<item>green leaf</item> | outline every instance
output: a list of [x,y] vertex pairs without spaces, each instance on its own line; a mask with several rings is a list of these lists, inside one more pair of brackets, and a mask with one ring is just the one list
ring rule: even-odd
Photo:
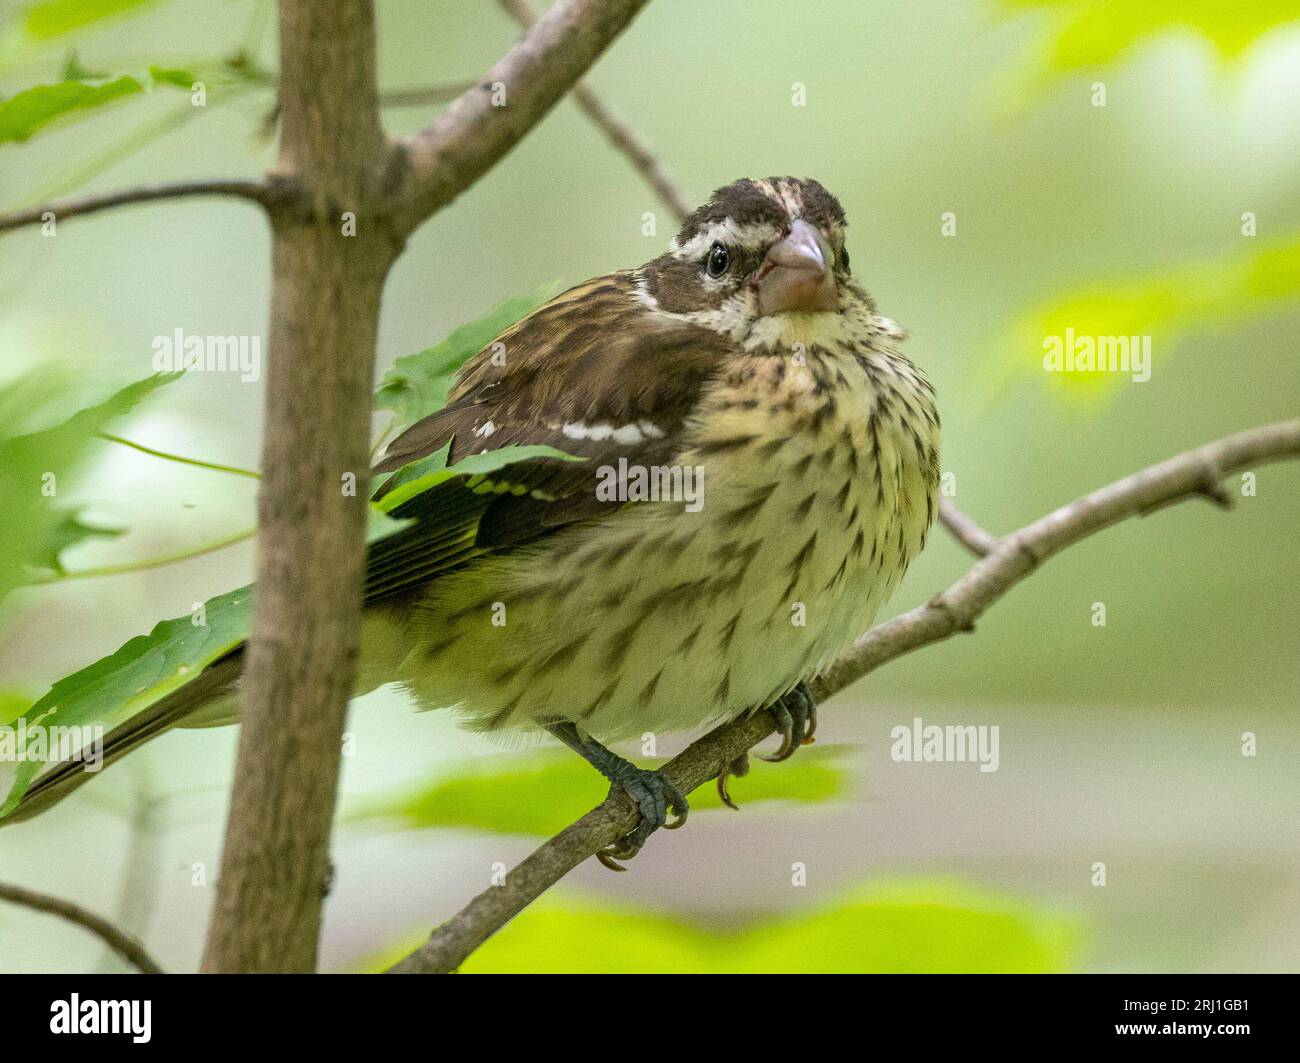
[[1028,10],[1039,12],[1044,30],[1035,52],[1028,59],[1022,76],[1028,85],[1041,88],[1055,80],[1084,71],[1094,71],[1123,57],[1142,43],[1163,35],[1191,33],[1210,43],[1222,60],[1238,59],[1257,41],[1277,28],[1295,22],[1299,14],[1293,0],[1253,0],[1248,4],[1223,3],[1218,0],[1097,0],[1002,0],[1003,11],[1019,13]]
[[542,304],[556,291],[557,285],[547,284],[526,295],[507,300],[480,319],[457,328],[438,344],[415,354],[398,358],[382,379],[375,395],[375,407],[394,411],[393,431],[400,432],[444,406],[455,374],[463,364],[494,340],[501,332]]
[[42,128],[57,120],[78,112],[96,108],[143,91],[143,85],[133,77],[124,76],[96,85],[74,80],[36,87],[20,92],[0,103],[0,143],[25,141]]
[[509,465],[524,460],[544,457],[572,461],[587,460],[544,445],[510,445],[485,453],[470,455],[450,467],[438,467],[438,459],[445,460],[449,445],[433,455],[404,466],[391,478],[401,485],[393,490],[376,504],[385,512],[390,512],[404,502],[438,484],[459,476],[469,475],[468,485],[478,490],[502,493],[512,489],[522,494],[523,488],[513,487],[508,476],[495,478],[490,475]]
[[68,54],[62,74],[62,81],[96,81],[106,79],[111,75],[107,72],[98,72],[89,70],[81,63],[79,53],[74,48]]
[[124,534],[127,529],[119,527],[106,527],[87,523],[79,513],[65,512],[63,518],[55,528],[47,544],[42,556],[31,559],[32,564],[57,572],[65,572],[61,557],[63,551],[89,538],[115,538]]
[[[390,819],[404,828],[460,827],[511,834],[553,835],[602,801],[609,785],[588,765],[570,752],[555,750],[514,759],[492,758],[491,763],[473,763],[434,783],[397,796],[360,805],[348,820]],[[847,778],[834,747],[810,747],[775,770],[759,761],[749,775],[731,781],[732,798],[745,807],[767,801],[826,802],[844,794]],[[706,786],[690,796],[692,812],[724,808],[713,786]]]
[[[1076,919],[1053,910],[948,880],[907,880],[861,887],[836,904],[818,906],[807,914],[761,919],[736,930],[717,930],[699,923],[622,905],[599,905],[572,897],[549,895],[524,911],[468,958],[461,973],[1054,973],[1069,970],[1078,955],[1082,928]],[[384,970],[420,942],[416,940],[364,969]]]
[[30,37],[41,39],[62,35],[98,21],[131,12],[158,2],[158,0],[41,0],[28,6],[24,21],[24,29]]
[[[191,614],[159,623],[149,634],[131,639],[113,654],[55,683],[26,713],[28,726],[111,726],[184,684],[204,667],[243,642],[250,628],[252,593],[248,585],[207,601],[202,616]],[[0,814],[1,819],[15,807],[43,765],[30,759],[19,762],[12,786]]]
[[1300,233],[1293,233],[1279,240],[1257,246],[1254,240],[1240,241],[1248,247],[1223,255],[1145,272],[1093,279],[1029,307],[1011,324],[987,359],[978,366],[981,388],[1000,392],[1019,380],[1032,380],[1071,400],[1106,399],[1134,379],[1131,372],[1103,372],[1077,368],[1045,373],[1044,360],[1049,339],[1113,337],[1134,338],[1151,337],[1151,373],[1161,372],[1161,361],[1175,352],[1178,339],[1190,331],[1226,327],[1249,316],[1296,305],[1300,300]]
[[149,68],[149,75],[155,84],[165,84],[177,87],[187,92],[191,90],[195,82],[201,80],[193,71],[180,68],[165,68],[152,64]]
[[79,411],[57,425],[20,435],[13,434],[48,416],[66,396],[66,386],[50,375],[21,378],[0,388],[0,598],[28,580],[31,568],[57,568],[58,551],[85,535],[66,507],[57,504],[58,495],[84,459],[91,440],[109,422],[127,413],[146,397],[182,374],[157,374],[121,389],[103,402]]

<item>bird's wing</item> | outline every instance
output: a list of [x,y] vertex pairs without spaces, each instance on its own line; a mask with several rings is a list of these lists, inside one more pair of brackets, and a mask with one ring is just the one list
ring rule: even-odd
[[518,462],[483,477],[448,480],[394,508],[392,516],[417,520],[415,525],[372,546],[367,565],[367,601],[374,602],[407,590],[486,551],[533,541],[570,522],[597,517],[621,503],[598,499],[596,489],[601,467],[665,465],[681,450],[683,430],[703,390],[727,352],[725,339],[712,331],[660,315],[636,300],[630,273],[615,273],[592,280],[560,295],[508,329],[463,367],[447,407],[410,427],[390,444],[375,473],[388,473],[450,445],[448,463],[510,445],[548,445],[584,461],[538,458]]

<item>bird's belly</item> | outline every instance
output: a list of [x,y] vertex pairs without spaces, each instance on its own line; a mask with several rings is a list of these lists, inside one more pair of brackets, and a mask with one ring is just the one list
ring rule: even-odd
[[470,725],[485,730],[512,730],[556,719],[572,720],[604,741],[706,725],[767,704],[831,661],[867,626],[925,540],[930,486],[912,447],[881,426],[875,444],[850,407],[845,419],[802,434],[779,422],[764,425],[765,448],[686,454],[703,469],[702,504],[692,513],[682,501],[632,505],[599,522],[565,529],[541,544],[483,560],[434,584],[416,612],[416,638],[400,670],[405,685],[428,707],[457,705]]

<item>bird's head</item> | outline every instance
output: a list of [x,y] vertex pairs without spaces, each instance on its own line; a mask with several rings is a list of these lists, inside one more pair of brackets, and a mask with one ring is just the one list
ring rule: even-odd
[[815,180],[781,177],[758,180],[743,179],[717,190],[708,202],[689,215],[667,252],[638,271],[639,292],[655,308],[742,340],[760,321],[782,315],[833,315],[859,307],[870,310],[869,299],[852,281],[845,243],[845,214],[838,200]]

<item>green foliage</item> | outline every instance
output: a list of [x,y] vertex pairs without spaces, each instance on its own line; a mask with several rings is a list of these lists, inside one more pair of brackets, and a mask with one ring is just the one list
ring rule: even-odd
[[1294,22],[1300,14],[1292,0],[1253,0],[1248,4],[1225,3],[1220,0],[1056,0],[1003,0],[1003,6],[1010,11],[1036,10],[1045,14],[1048,31],[1033,62],[1031,76],[1041,83],[1112,63],[1141,43],[1157,35],[1174,32],[1193,33],[1210,43],[1221,58],[1238,59],[1260,38],[1280,26]]
[[131,76],[123,76],[95,85],[73,80],[34,87],[18,93],[0,104],[0,144],[24,141],[49,124],[78,112],[94,109],[143,91],[142,83]]
[[73,511],[55,502],[59,491],[85,458],[91,441],[106,424],[126,414],[152,392],[178,378],[181,373],[157,374],[119,390],[105,401],[81,410],[55,426],[31,430],[55,409],[66,396],[66,385],[51,375],[23,377],[0,388],[0,492],[0,597],[31,579],[33,569],[61,571],[60,551],[90,535],[112,535],[116,531],[90,526]]
[[1037,379],[1073,398],[1105,398],[1129,382],[1128,374],[1081,371],[1043,373],[1044,337],[1064,335],[1071,328],[1076,336],[1159,336],[1151,357],[1168,357],[1178,336],[1198,327],[1226,327],[1236,320],[1300,300],[1300,233],[1278,242],[1257,246],[1250,240],[1248,250],[1164,269],[1097,280],[1029,307],[1011,326],[1010,333],[997,347],[1002,363],[982,378],[1004,387],[1017,377]]
[[23,22],[25,32],[32,38],[44,39],[63,35],[93,23],[157,4],[160,0],[39,0],[28,5]]
[[[155,702],[183,684],[215,660],[240,644],[247,636],[251,619],[251,588],[243,587],[207,601],[202,618],[191,615],[161,622],[147,635],[131,639],[113,654],[55,683],[26,713],[29,725],[66,726],[110,725]],[[1,817],[11,812],[42,766],[38,761],[24,760],[18,764],[13,784],[0,813]]]
[[157,65],[151,65],[149,69],[150,76],[156,84],[168,84],[186,91],[190,91],[195,82],[201,80],[196,73],[188,69],[174,68],[164,68]]
[[[865,886],[835,905],[819,906],[807,914],[760,920],[737,930],[709,930],[692,921],[637,910],[550,896],[527,909],[468,959],[463,973],[1054,973],[1068,970],[1077,954],[1081,933],[1076,919],[953,881],[918,880]],[[367,968],[381,971],[411,949],[404,947]]]
[[[125,98],[141,94],[145,89],[145,81],[126,75],[115,78],[83,68],[75,52],[70,55],[64,71],[64,81],[38,86],[20,92],[0,103],[0,144],[26,141],[46,127],[84,114]],[[199,75],[189,69],[165,68],[156,65],[149,68],[149,79],[153,85],[168,85],[189,91]],[[223,75],[216,75],[217,80],[231,80]]]
[[491,342],[505,329],[546,301],[555,292],[556,284],[546,284],[528,294],[510,299],[500,304],[482,318],[457,328],[438,344],[417,353],[397,359],[382,379],[375,397],[375,407],[394,411],[393,431],[399,433],[445,405],[455,374],[462,365]]
[[92,538],[116,538],[124,534],[126,529],[119,527],[107,527],[89,523],[78,513],[65,513],[62,520],[54,529],[50,539],[41,555],[31,560],[39,567],[58,573],[66,572],[61,557],[63,551],[85,540]]
[[[601,801],[609,786],[584,762],[567,751],[545,751],[507,763],[494,756],[489,764],[468,763],[451,775],[407,793],[363,805],[347,818],[352,821],[386,819],[408,829],[464,827],[510,834],[553,835]],[[749,775],[731,782],[733,798],[745,807],[765,801],[826,802],[842,795],[846,785],[846,773],[836,759],[834,748],[810,747],[789,762],[773,767],[757,761]],[[713,786],[698,789],[691,797],[692,812],[724,808]]]

